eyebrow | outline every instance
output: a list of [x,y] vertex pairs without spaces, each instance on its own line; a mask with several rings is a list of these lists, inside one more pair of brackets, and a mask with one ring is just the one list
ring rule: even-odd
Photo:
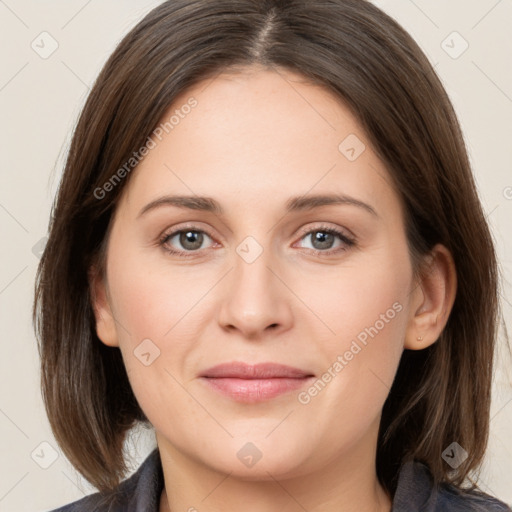
[[[285,207],[287,213],[302,211],[309,211],[323,206],[332,205],[349,205],[358,207],[368,212],[374,216],[379,217],[375,209],[370,205],[353,197],[341,194],[321,194],[319,195],[313,195],[293,197],[287,200]],[[199,196],[179,196],[175,195],[171,196],[167,195],[156,199],[152,201],[142,208],[138,215],[137,219],[148,212],[163,206],[173,206],[185,209],[197,210],[209,212],[219,215],[224,215],[224,210],[218,201],[212,198]]]

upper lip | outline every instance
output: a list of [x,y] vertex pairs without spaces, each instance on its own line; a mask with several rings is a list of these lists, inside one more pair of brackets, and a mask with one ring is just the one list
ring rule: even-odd
[[217,365],[210,368],[201,373],[199,377],[220,378],[262,379],[269,378],[301,378],[313,376],[312,373],[293,367],[281,364],[269,362],[251,365],[243,362],[230,362]]

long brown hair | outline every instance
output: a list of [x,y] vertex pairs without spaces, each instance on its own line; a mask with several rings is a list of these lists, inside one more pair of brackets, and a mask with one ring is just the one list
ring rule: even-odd
[[[457,269],[458,288],[454,306],[444,331],[436,343],[422,351],[405,350],[382,415],[377,450],[377,475],[385,489],[394,494],[398,469],[405,460],[416,459],[427,464],[436,482],[448,482],[461,487],[468,475],[480,467],[488,437],[493,352],[498,318],[497,265],[493,244],[476,189],[457,117],[438,76],[414,40],[390,17],[366,0],[171,0],[155,8],[127,34],[105,64],[90,93],[75,130],[49,227],[49,239],[38,269],[33,315],[39,342],[43,399],[54,435],[66,456],[83,476],[101,491],[112,490],[127,473],[123,445],[128,430],[138,422],[149,423],[132,393],[119,349],[104,346],[96,335],[88,273],[93,263],[102,262],[110,221],[123,190],[135,170],[128,169],[105,193],[105,185],[147,140],[176,96],[194,84],[221,71],[255,65],[293,70],[338,96],[358,119],[375,151],[387,166],[405,208],[406,228],[412,262],[419,272],[419,261],[438,242],[450,249]],[[467,459],[454,471],[442,460],[441,453],[455,440],[469,453]]]

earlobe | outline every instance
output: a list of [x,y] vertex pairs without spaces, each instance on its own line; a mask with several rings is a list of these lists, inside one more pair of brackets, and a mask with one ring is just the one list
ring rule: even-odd
[[437,244],[432,250],[429,256],[430,260],[427,270],[423,274],[413,293],[411,304],[411,317],[408,324],[405,339],[404,348],[414,350],[421,350],[435,343],[441,334],[446,324],[455,300],[457,283],[456,270],[452,255],[444,245]]
[[91,304],[95,315],[96,331],[98,337],[105,345],[113,347],[119,346],[116,328],[115,321],[108,298],[106,282],[103,276],[95,267],[91,267],[89,274],[89,282],[91,293]]

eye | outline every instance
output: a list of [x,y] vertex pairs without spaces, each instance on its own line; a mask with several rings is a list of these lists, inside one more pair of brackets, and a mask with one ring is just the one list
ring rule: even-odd
[[186,228],[172,231],[164,234],[160,240],[160,245],[163,246],[166,251],[172,254],[178,254],[184,257],[193,256],[195,252],[204,249],[203,244],[206,240],[211,238],[204,230],[192,228]]
[[[302,236],[301,240],[310,240],[311,244],[310,248],[315,254],[328,255],[344,251],[355,245],[355,240],[340,230],[330,227],[324,227],[322,226],[308,231]],[[335,244],[338,239],[338,245]]]
[[[182,257],[192,257],[204,249],[208,239],[212,240],[212,237],[205,231],[194,226],[178,229],[166,233],[159,239],[159,245],[163,247],[168,253]],[[302,247],[310,250],[315,254],[325,256],[344,251],[355,245],[355,239],[349,236],[342,231],[332,227],[321,226],[303,233],[300,240],[310,240],[311,247]]]

